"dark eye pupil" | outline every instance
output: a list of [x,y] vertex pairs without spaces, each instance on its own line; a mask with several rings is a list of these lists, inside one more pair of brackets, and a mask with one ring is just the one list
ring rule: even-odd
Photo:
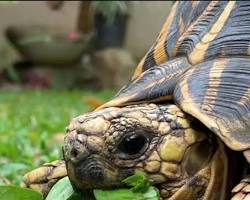
[[146,143],[146,139],[145,136],[141,135],[133,134],[135,135],[132,135],[125,137],[122,141],[119,146],[119,150],[126,154],[133,155],[138,153],[142,150]]

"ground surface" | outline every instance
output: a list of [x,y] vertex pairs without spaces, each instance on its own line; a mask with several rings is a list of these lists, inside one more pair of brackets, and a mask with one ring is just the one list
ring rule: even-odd
[[60,158],[61,154],[62,141],[64,130],[70,119],[78,115],[91,110],[95,103],[93,99],[105,102],[115,94],[115,92],[110,90],[93,93],[94,92],[72,91],[54,91],[51,90],[47,91],[0,91],[0,185],[7,183],[19,184],[24,173],[44,163]]

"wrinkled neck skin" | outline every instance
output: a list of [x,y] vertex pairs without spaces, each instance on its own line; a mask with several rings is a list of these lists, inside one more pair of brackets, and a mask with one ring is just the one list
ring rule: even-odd
[[206,200],[222,200],[229,199],[230,195],[230,191],[228,187],[227,183],[230,182],[228,175],[228,162],[224,144],[220,141],[218,141],[218,146],[208,165],[202,169],[193,176],[185,179],[178,182],[176,181],[172,183],[164,183],[159,186],[160,194],[162,200],[195,200],[199,199]]

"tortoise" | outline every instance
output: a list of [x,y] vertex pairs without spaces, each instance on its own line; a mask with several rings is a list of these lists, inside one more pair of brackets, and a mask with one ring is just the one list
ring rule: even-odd
[[131,80],[119,91],[115,97],[92,112],[86,113],[73,119],[67,128],[64,144],[64,159],[47,164],[25,175],[24,180],[24,186],[34,188],[46,194],[53,185],[61,178],[68,175],[73,187],[81,191],[96,188],[110,188],[123,187],[122,180],[138,171],[142,171],[146,174],[153,185],[157,186],[160,192],[161,199],[182,200],[189,200],[200,199],[207,200],[230,199],[236,200],[249,199],[250,177],[247,176],[250,160],[250,31],[250,1],[180,1],[175,2],[169,15],[155,42],[138,65]]

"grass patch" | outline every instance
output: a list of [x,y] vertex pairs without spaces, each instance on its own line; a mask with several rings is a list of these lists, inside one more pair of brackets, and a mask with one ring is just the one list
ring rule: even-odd
[[84,113],[90,111],[91,107],[85,103],[85,98],[92,96],[105,102],[113,96],[115,92],[110,90],[93,93],[94,92],[82,91],[57,91],[50,90],[46,91],[1,91],[0,94],[0,185],[10,182],[12,184],[19,184],[22,179],[22,175],[26,172],[41,165],[41,164],[61,158],[61,151],[62,143],[57,141],[55,136],[59,136],[64,133],[65,127],[69,122],[71,118]]

